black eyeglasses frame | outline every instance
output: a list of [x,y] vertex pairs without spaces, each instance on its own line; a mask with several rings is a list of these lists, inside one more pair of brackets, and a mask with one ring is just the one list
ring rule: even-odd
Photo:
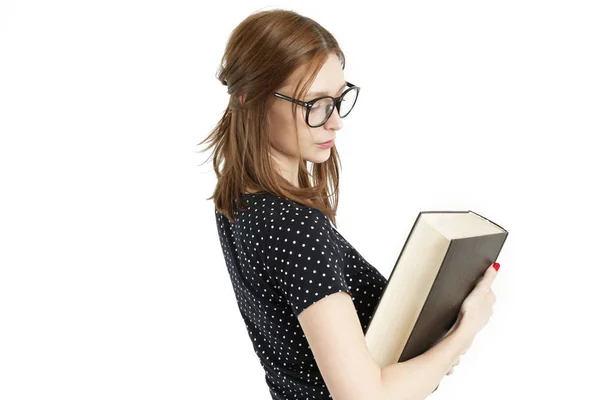
[[320,127],[324,125],[329,119],[333,113],[333,107],[329,115],[325,119],[323,123],[315,126],[311,125],[308,120],[312,106],[318,101],[327,98],[332,98],[339,115],[341,104],[341,100],[348,92],[352,90],[356,90],[356,97],[352,106],[348,112],[343,116],[340,115],[340,118],[345,118],[353,109],[355,105],[359,95],[360,91],[360,87],[357,86],[347,81],[345,82],[348,87],[339,97],[327,96],[322,96],[311,100],[307,102],[290,97],[277,92],[273,93],[276,97],[292,102],[294,102],[308,109],[305,115],[305,121],[308,126],[314,128]]

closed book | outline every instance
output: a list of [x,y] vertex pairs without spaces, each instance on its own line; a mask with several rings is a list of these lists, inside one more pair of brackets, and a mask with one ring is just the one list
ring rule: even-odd
[[489,266],[495,262],[508,235],[506,230],[486,217],[469,210],[465,211],[423,211],[418,214],[393,268],[366,330],[365,337],[370,352],[380,367],[408,360],[422,354],[441,340],[457,320],[462,304]]

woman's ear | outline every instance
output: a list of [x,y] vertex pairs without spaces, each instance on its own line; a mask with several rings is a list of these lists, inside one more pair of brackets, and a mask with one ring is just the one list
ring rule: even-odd
[[245,101],[245,99],[246,95],[241,95],[239,98],[240,105],[241,103],[242,105]]

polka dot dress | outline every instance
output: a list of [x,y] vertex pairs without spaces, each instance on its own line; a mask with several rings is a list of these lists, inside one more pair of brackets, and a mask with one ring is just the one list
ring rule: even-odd
[[328,295],[343,291],[351,296],[364,332],[386,284],[387,280],[354,249],[335,228],[320,210],[268,193],[243,194],[247,209],[234,211],[235,223],[231,223],[215,208],[217,228],[224,257],[239,309],[255,352],[265,372],[265,377],[272,399],[331,399],[330,395],[297,318],[303,310]]

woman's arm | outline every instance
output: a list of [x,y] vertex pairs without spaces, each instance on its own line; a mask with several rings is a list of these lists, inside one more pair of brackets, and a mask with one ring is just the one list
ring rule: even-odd
[[422,400],[429,396],[437,387],[446,374],[469,347],[473,339],[471,335],[463,331],[460,327],[450,333],[431,348],[422,354],[409,360],[387,366],[381,369],[381,380],[382,390],[381,399],[399,399]]
[[422,400],[431,394],[452,366],[468,347],[470,338],[459,329],[452,332],[426,352],[412,359],[382,368],[378,366],[370,353],[354,306],[350,296],[343,291],[328,296],[314,303],[299,314],[298,318],[322,376],[333,399],[338,400]]

